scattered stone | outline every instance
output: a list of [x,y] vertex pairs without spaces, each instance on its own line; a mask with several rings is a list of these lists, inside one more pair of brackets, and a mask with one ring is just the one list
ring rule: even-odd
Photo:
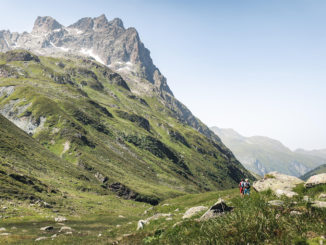
[[68,220],[66,218],[62,216],[59,216],[55,218],[55,222],[64,222]]
[[293,210],[293,211],[290,212],[290,214],[291,216],[302,215],[302,212]]
[[48,239],[48,237],[40,237],[36,239],[35,240],[35,241],[39,241]]
[[326,202],[324,201],[315,201],[313,205],[312,206],[312,207],[319,208],[326,208]]
[[275,217],[275,219],[279,219],[281,216],[281,214],[276,214]]
[[40,228],[41,231],[49,231],[54,229],[54,227],[52,226],[48,226]]
[[172,217],[168,217],[167,219],[166,217],[166,221],[170,221],[174,219]]
[[129,225],[133,223],[132,222],[128,222]]
[[101,232],[99,235],[98,233],[98,237],[101,237],[102,236]]
[[171,204],[164,204],[161,206],[169,206]]
[[10,228],[13,230],[16,230],[18,228],[14,226]]
[[132,235],[133,234],[123,234],[123,237],[128,237]]
[[179,211],[179,208],[178,208],[173,211],[177,212]]
[[64,234],[68,235],[72,235],[72,233],[73,232],[69,231]]
[[9,233],[0,233],[0,236],[9,236],[11,234]]
[[6,228],[2,227],[1,229],[0,227],[0,232],[5,231],[6,231]]
[[117,216],[120,218],[126,218],[122,215]]
[[120,225],[116,225],[117,228],[120,228],[122,226]]
[[144,228],[144,227],[148,222],[145,220],[139,220],[137,226],[137,230],[140,230]]
[[324,184],[326,184],[326,173],[320,173],[322,174],[315,175],[310,177],[306,182],[304,186],[307,188],[309,188],[313,187],[317,185]]
[[284,202],[280,200],[270,200],[272,201],[268,201],[268,204],[272,206],[283,206],[284,204]]
[[188,209],[184,214],[182,218],[184,219],[189,218],[190,218],[199,212],[204,211],[202,210],[207,210],[207,207],[203,206],[196,206],[198,207],[193,207]]
[[205,220],[209,219],[214,218],[232,210],[233,210],[233,207],[231,207],[227,206],[224,200],[220,198],[212,207],[203,214],[199,220]]
[[60,228],[59,232],[70,231],[72,230],[72,228],[67,226],[64,226]]
[[55,234],[50,237],[52,238],[56,238],[57,236],[57,234]]

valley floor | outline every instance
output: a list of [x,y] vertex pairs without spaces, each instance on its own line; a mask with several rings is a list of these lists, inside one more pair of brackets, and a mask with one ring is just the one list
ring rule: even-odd
[[[326,242],[323,238],[326,234],[326,209],[315,209],[307,202],[302,199],[305,194],[313,199],[326,190],[325,186],[307,190],[300,186],[296,190],[300,195],[291,199],[285,197],[278,200],[284,202],[275,206],[269,205],[268,201],[277,199],[271,192],[257,193],[253,191],[252,196],[241,199],[237,189],[197,194],[191,194],[169,199],[156,206],[117,198],[113,196],[102,196],[89,194],[79,195],[71,202],[71,206],[60,210],[41,207],[26,202],[2,201],[0,211],[0,244],[7,244],[143,244],[322,244]],[[233,211],[210,220],[201,222],[197,220],[206,210],[199,212],[189,219],[182,219],[184,214],[189,208],[197,206],[211,207],[219,198],[223,198],[229,206],[235,207]],[[154,216],[158,219],[153,218],[144,228],[137,231],[137,224],[139,220],[143,220]],[[68,221],[60,222],[55,222],[55,217],[65,216]],[[41,231],[40,228],[50,226],[49,231]]]

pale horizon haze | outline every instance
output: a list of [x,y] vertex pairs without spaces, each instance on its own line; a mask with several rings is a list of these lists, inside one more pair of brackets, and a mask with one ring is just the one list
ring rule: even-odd
[[210,127],[231,128],[245,136],[261,135],[276,139],[291,149],[303,148],[308,150],[326,148],[326,3],[322,0],[273,0],[267,1],[255,0],[193,1],[189,0],[171,1],[127,0],[123,1],[113,0],[98,0],[86,1],[68,0],[46,1],[0,0],[1,11],[0,20],[0,29],[22,32],[31,30],[37,16],[51,16],[64,25],[69,25],[84,17],[94,17],[105,14],[109,20],[118,17],[122,19],[126,28],[135,26],[145,46],[150,50],[154,63],[167,78],[169,85],[175,96],[191,110],[193,114]]

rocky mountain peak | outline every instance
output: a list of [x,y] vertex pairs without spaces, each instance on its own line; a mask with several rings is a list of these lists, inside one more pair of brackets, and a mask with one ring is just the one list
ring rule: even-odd
[[108,28],[109,24],[109,22],[104,14],[103,14],[98,17],[96,17],[93,19],[94,23],[94,27],[95,29],[99,29]]
[[34,23],[34,26],[32,32],[35,33],[44,33],[52,31],[57,29],[61,29],[63,26],[57,21],[51,17],[50,16],[46,16],[42,17],[38,16]]
[[109,22],[110,24],[110,25],[118,27],[125,29],[123,23],[123,22],[120,18],[116,18]]
[[94,23],[93,19],[89,17],[84,17],[86,18],[83,18],[79,20],[75,23],[67,27],[70,28],[74,28],[85,31],[91,29],[93,29]]

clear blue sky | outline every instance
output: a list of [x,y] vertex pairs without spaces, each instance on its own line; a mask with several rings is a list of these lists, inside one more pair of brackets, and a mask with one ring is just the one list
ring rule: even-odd
[[30,31],[37,16],[50,15],[66,26],[85,16],[95,17],[103,13],[110,19],[120,16],[126,27],[136,27],[146,47],[150,49],[154,62],[167,78],[170,86],[177,98],[190,108],[195,115],[210,126],[233,128],[245,136],[264,135],[278,139],[291,148],[326,148],[326,0],[248,0],[200,1],[182,0],[178,1],[168,0],[157,1],[141,0],[94,0],[90,1],[64,0],[49,1],[31,0],[0,0],[1,11],[0,20],[0,29],[9,29],[15,31]]

